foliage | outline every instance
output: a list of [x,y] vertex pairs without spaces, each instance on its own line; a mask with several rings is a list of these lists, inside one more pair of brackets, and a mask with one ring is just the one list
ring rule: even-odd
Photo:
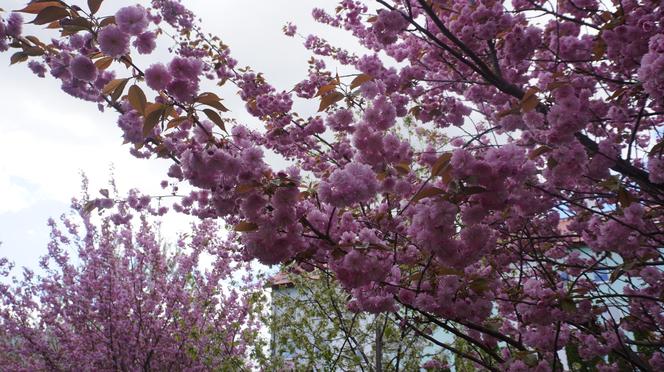
[[[407,371],[418,370],[423,361],[427,361],[438,354],[440,350],[416,335],[411,329],[399,325],[399,321],[389,314],[374,314],[351,312],[346,308],[346,294],[337,282],[321,271],[314,271],[310,273],[295,273],[288,275],[284,283],[272,283],[272,313],[268,323],[272,337],[272,363],[283,366],[290,366],[296,370],[347,371]],[[406,310],[402,316],[408,316]]]
[[[196,187],[175,209],[206,218],[215,217],[234,225],[246,258],[272,264],[295,261],[331,272],[350,295],[349,307],[355,311],[398,314],[400,308],[410,309],[412,315],[401,320],[407,328],[487,370],[561,370],[558,350],[576,348],[580,359],[605,372],[627,367],[647,371],[664,369],[663,345],[662,204],[664,197],[664,165],[661,127],[664,102],[664,10],[658,1],[538,0],[377,0],[378,12],[360,1],[342,0],[332,12],[316,8],[312,14],[319,22],[351,32],[366,50],[358,56],[315,35],[306,35],[304,45],[313,55],[306,77],[294,87],[274,87],[258,72],[238,66],[228,46],[201,31],[194,15],[176,0],[152,0],[149,10],[139,6],[111,10],[110,2],[90,1],[88,10],[57,1],[32,1],[21,13],[35,15],[32,23],[61,31],[49,44],[23,33],[20,13],[8,14],[0,29],[0,50],[12,49],[11,63],[25,62],[40,77],[49,71],[66,93],[118,111],[118,124],[136,156],[169,158],[174,162],[168,176]],[[255,131],[229,118],[220,96],[200,89],[206,80],[236,86],[248,112],[264,124]],[[171,34],[173,59],[139,67],[130,57],[136,53],[149,54]],[[423,318],[471,344],[467,352],[429,336],[417,322]],[[269,149],[292,162],[290,169],[273,169],[262,156]],[[313,112],[298,114],[292,110],[294,100],[312,100]],[[337,66],[356,69],[352,76],[333,73]],[[299,36],[295,24],[284,26],[285,35]]]

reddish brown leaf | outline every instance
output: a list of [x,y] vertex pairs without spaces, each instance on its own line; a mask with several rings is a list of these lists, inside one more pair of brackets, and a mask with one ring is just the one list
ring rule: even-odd
[[440,176],[443,172],[448,166],[452,156],[452,152],[448,152],[441,155],[432,166],[432,177]]
[[537,148],[529,153],[528,158],[532,160],[538,157],[543,154],[553,150],[551,147],[544,145]]
[[547,86],[547,90],[552,91],[554,90],[562,87],[568,85],[568,83],[564,81],[556,81],[549,83]]
[[607,48],[606,44],[602,38],[598,38],[593,45],[592,50],[593,59],[596,61],[601,60],[606,52]]
[[200,94],[196,101],[198,102],[212,107],[218,110],[223,112],[227,112],[228,110],[221,102],[221,98],[215,94],[210,92]]
[[117,101],[122,95],[125,87],[129,80],[130,79],[124,79],[113,91],[110,95],[111,100],[113,101]]
[[617,194],[617,200],[619,204],[622,208],[626,208],[630,206],[635,200],[635,199],[625,188],[621,187],[620,187]]
[[62,33],[61,31],[62,36],[66,36],[74,34],[83,31],[92,30],[94,26],[92,23],[85,18],[81,17],[77,17],[72,19],[64,19],[60,22],[62,27]]
[[35,36],[30,35],[25,37],[27,39],[36,45],[43,46],[45,45]]
[[133,67],[132,64],[132,60],[130,56],[129,55],[125,55],[121,57],[120,62],[122,62],[128,69]]
[[84,214],[89,214],[96,208],[96,204],[93,199],[93,201],[90,201],[86,202],[83,208],[83,210]]
[[537,92],[539,92],[539,89],[535,87],[531,87],[526,92],[521,100],[520,105],[521,111],[525,113],[531,111],[537,107],[540,102],[536,95]]
[[54,21],[48,24],[47,29],[60,29],[61,27],[59,19],[58,21]]
[[246,193],[255,189],[259,185],[255,183],[249,183],[247,184],[241,184],[236,187],[235,190],[236,193]]
[[104,70],[108,68],[112,63],[113,62],[113,58],[111,57],[104,57],[95,61],[95,66],[100,70]]
[[41,25],[49,23],[60,20],[68,16],[69,16],[69,12],[65,8],[56,6],[49,6],[42,10],[38,14],[34,20],[30,22],[34,24]]
[[51,7],[57,7],[64,8],[64,5],[57,1],[48,1],[44,2],[34,2],[29,4],[24,8],[20,10],[17,10],[17,12],[20,12],[32,14],[37,14],[46,8]]
[[438,275],[453,275],[460,276],[464,275],[464,271],[459,269],[456,269],[448,267],[440,266],[442,267],[437,267],[434,272]]
[[223,120],[214,110],[210,109],[204,109],[203,111],[209,119],[222,129],[225,133],[226,132],[225,125]]
[[336,81],[333,81],[332,83],[325,85],[319,88],[319,89],[315,96],[322,96],[336,89],[337,84]]
[[28,55],[24,52],[17,52],[13,54],[10,59],[10,64],[14,64],[26,61],[28,59]]
[[435,187],[425,187],[413,197],[413,202],[416,202],[422,199],[435,196],[440,195],[445,193],[445,191],[439,188]]
[[664,150],[664,141],[661,141],[653,146],[649,153],[649,156],[652,157],[656,155],[661,155]]
[[104,27],[111,24],[115,24],[115,17],[113,16],[112,16],[104,18],[100,23],[100,26],[103,27]]
[[107,95],[114,91],[119,85],[128,80],[129,79],[124,78],[122,79],[116,79],[112,80],[106,84],[102,90],[102,94]]
[[258,229],[258,225],[254,223],[243,221],[241,222],[240,222],[234,226],[234,230],[240,232],[249,232],[254,231]]
[[399,164],[395,164],[394,167],[400,174],[404,175],[409,173],[410,171],[410,167],[408,163],[397,163]]
[[336,91],[334,91],[322,97],[318,111],[323,111],[328,108],[328,107],[341,100],[345,97],[343,93]]
[[44,54],[44,50],[42,48],[38,47],[24,47],[23,50],[26,55],[31,56],[39,56]]
[[157,103],[151,103],[146,106],[144,120],[143,130],[143,134],[146,138],[152,132],[154,128],[161,120],[165,112],[166,108],[163,104]]
[[487,191],[484,187],[478,186],[466,186],[468,187],[463,187],[462,192],[462,194],[467,195],[471,195],[476,194],[483,193]]
[[87,0],[87,3],[90,10],[92,14],[95,14],[99,9],[103,1],[104,0]]
[[147,104],[147,100],[145,95],[141,88],[136,85],[132,85],[129,89],[127,99],[128,97],[129,102],[134,109],[142,114],[146,111],[145,110]]
[[167,124],[167,129],[171,129],[176,127],[178,126],[189,118],[186,116],[181,116],[183,117],[179,117],[172,120]]
[[515,114],[519,113],[519,109],[518,107],[515,107],[499,112],[496,114],[496,118],[500,119],[509,115]]
[[361,74],[354,78],[350,85],[350,88],[353,89],[360,86],[365,83],[372,80],[373,78],[372,76],[365,74]]

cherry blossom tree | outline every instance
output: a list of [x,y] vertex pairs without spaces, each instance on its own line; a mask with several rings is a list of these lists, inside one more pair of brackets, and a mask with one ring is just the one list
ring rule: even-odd
[[[0,273],[4,277],[0,289],[0,364],[3,370],[59,371],[70,370],[251,370],[251,355],[258,355],[260,344],[257,339],[260,326],[254,302],[256,289],[249,284],[233,286],[234,276],[247,275],[246,264],[239,260],[239,251],[222,241],[216,221],[208,219],[196,224],[171,247],[167,247],[159,240],[157,227],[150,219],[150,199],[132,192],[127,199],[114,208],[104,210],[100,217],[91,213],[85,207],[91,203],[105,208],[113,203],[105,189],[105,197],[90,202],[73,200],[73,214],[62,216],[60,222],[50,220],[51,236],[47,254],[40,262],[41,270],[37,273],[25,268],[21,278],[9,279],[12,267],[7,258],[0,260]],[[207,269],[200,268],[205,256],[213,258]]]
[[[351,310],[389,314],[420,335],[487,371],[560,370],[568,363],[560,358],[565,348],[577,363],[604,371],[664,369],[663,257],[662,204],[664,189],[664,145],[660,134],[664,102],[664,11],[658,1],[538,0],[379,0],[372,2],[341,0],[335,9],[313,9],[317,21],[350,32],[366,50],[359,56],[316,35],[300,35],[295,24],[284,25],[285,35],[301,37],[313,55],[302,81],[294,87],[276,87],[251,68],[239,68],[228,45],[201,30],[194,15],[176,0],[154,0],[147,4],[112,10],[110,2],[91,0],[81,8],[62,1],[33,1],[18,13],[7,14],[0,26],[0,50],[11,50],[11,63],[26,61],[35,74],[60,79],[63,92],[117,113],[120,130],[136,156],[169,158],[174,162],[167,176],[196,188],[174,208],[204,218],[219,218],[234,226],[245,257],[269,264],[297,262],[303,267],[317,267],[332,274],[351,296],[348,305]],[[219,94],[201,88],[207,81],[235,87],[246,109],[264,125],[254,129],[231,120]],[[21,14],[34,14],[31,22],[61,31],[48,44],[23,32]],[[151,53],[159,40],[172,48],[173,58],[139,67],[131,56]],[[467,343],[463,350],[422,330],[433,324]],[[277,153],[294,164],[286,169],[272,169],[265,151]],[[312,100],[318,112],[297,113],[293,109],[294,100]],[[333,73],[339,67],[354,71],[346,76]]]

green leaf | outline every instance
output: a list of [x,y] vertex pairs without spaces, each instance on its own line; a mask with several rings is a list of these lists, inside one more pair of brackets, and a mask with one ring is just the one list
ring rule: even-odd
[[576,305],[573,299],[569,297],[564,297],[566,298],[561,299],[560,304],[562,310],[569,313],[576,311]]
[[475,292],[479,294],[480,294],[488,290],[489,286],[489,282],[487,279],[483,278],[478,278],[469,283],[469,287]]

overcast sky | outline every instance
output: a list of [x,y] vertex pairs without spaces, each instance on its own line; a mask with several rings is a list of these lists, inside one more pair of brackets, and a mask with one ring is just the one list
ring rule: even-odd
[[[51,78],[39,79],[28,70],[25,64],[9,66],[9,54],[0,54],[0,194],[0,256],[10,257],[19,266],[37,267],[38,257],[46,253],[48,238],[47,219],[67,211],[70,198],[80,191],[80,171],[86,172],[91,181],[91,192],[105,187],[109,176],[109,167],[113,165],[116,180],[122,192],[136,186],[147,193],[160,193],[159,182],[164,178],[169,162],[164,160],[140,160],[129,155],[127,146],[122,146],[121,132],[115,123],[116,115],[110,112],[100,113],[94,104],[73,98],[60,91],[58,82]],[[312,55],[302,47],[302,40],[285,37],[280,30],[287,21],[296,21],[301,34],[317,33],[340,45],[355,49],[351,35],[314,23],[310,16],[311,9],[316,6],[333,9],[336,2],[331,0],[263,0],[247,2],[220,0],[187,0],[183,3],[203,18],[202,23],[205,29],[221,37],[241,66],[247,65],[265,73],[268,80],[280,89],[288,89],[305,77],[307,69],[306,60]],[[226,104],[231,110],[230,115],[244,122],[254,120],[246,114],[240,101],[226,94]],[[163,228],[172,233],[186,228],[186,221],[178,217],[168,217]],[[136,1],[107,0],[99,13],[104,14]],[[3,9],[21,9],[27,1],[3,0]],[[28,27],[25,34],[45,35],[42,31]],[[304,106],[303,116],[315,114],[315,108]],[[137,58],[140,65],[151,61]]]

